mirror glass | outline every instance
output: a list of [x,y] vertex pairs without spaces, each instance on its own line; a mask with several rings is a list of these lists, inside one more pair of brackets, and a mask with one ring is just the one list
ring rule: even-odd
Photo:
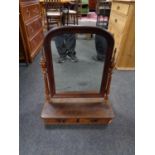
[[104,37],[94,34],[62,34],[52,39],[51,44],[52,59],[53,59],[54,74],[56,93],[63,92],[82,91],[91,92],[95,92],[99,93],[100,91],[102,76],[104,67],[104,63],[106,58],[107,44],[107,42]]

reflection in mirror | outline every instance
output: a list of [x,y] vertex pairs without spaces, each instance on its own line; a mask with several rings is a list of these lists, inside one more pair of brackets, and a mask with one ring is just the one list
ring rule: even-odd
[[54,71],[54,77],[55,81],[56,93],[67,91],[70,92],[75,91],[79,91],[100,92],[101,82],[103,72],[104,64],[106,57],[107,46],[107,42],[103,36],[92,34],[90,39],[86,39],[87,34],[62,34],[60,35],[55,37],[51,42],[51,47]]

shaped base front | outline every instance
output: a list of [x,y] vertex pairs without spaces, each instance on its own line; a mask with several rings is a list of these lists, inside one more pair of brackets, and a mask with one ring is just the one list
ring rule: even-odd
[[76,104],[66,103],[65,105],[64,103],[58,104],[59,103],[55,104],[46,103],[44,104],[42,112],[41,117],[46,125],[59,124],[107,124],[111,123],[112,119],[114,118],[114,114],[110,103],[108,101],[107,103],[101,102],[103,103],[98,103]]

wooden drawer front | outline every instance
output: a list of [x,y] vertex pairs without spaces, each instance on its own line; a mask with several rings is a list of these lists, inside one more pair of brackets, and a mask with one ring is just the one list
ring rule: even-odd
[[112,12],[110,18],[110,22],[109,22],[111,26],[111,28],[113,32],[122,33],[124,30],[127,18],[123,16],[116,14]]
[[[114,30],[112,26],[113,25],[109,25],[108,31],[114,36],[115,44],[115,46],[113,47],[117,48],[117,51],[119,50],[120,42],[121,44],[122,35],[121,35]],[[116,56],[114,57],[117,57],[118,53],[116,52]]]
[[73,124],[71,123],[76,124],[77,123],[77,119],[75,118],[56,118],[54,119],[55,118],[47,120],[46,119],[46,123],[49,124]]
[[43,32],[42,31],[38,33],[30,42],[30,46],[32,53],[37,47],[38,49],[38,47],[43,39],[44,35],[43,37]]
[[118,33],[110,26],[108,30],[114,37],[115,43],[115,48],[117,48],[118,50],[119,47],[122,36],[123,35],[121,35]]
[[114,24],[110,21],[109,23],[108,30],[113,36],[117,35],[115,34],[118,33],[115,27],[114,28]]
[[128,14],[129,6],[129,4],[120,3],[116,3],[114,2],[113,1],[111,10],[117,11],[119,13],[126,15]]
[[117,49],[115,55],[115,56],[116,61],[119,53],[122,37],[122,36],[116,33],[115,33],[114,37],[115,41],[115,48]]
[[40,11],[39,6],[38,4],[32,4],[34,5],[30,5],[22,7],[21,8],[22,13],[24,21],[26,21],[38,15],[40,15]]
[[104,124],[106,120],[101,118],[86,118],[88,119],[84,118],[81,118],[80,121],[81,124]]
[[116,47],[118,51],[120,44],[122,36],[118,34],[115,34],[114,38],[115,40],[115,49]]
[[111,22],[109,20],[108,30],[114,37],[115,31],[115,29],[114,31],[113,26]]
[[96,118],[98,119],[94,118],[51,118],[53,119],[49,119],[45,120],[45,123],[48,124],[106,124],[111,120],[107,118],[108,119]]
[[36,33],[37,32],[42,28],[41,18],[40,18],[38,19],[37,19],[30,23],[26,24],[27,33],[29,38],[32,38]]

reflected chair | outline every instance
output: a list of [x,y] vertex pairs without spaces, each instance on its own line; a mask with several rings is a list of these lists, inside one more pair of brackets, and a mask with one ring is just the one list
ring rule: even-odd
[[97,20],[97,21],[96,25],[102,28],[103,28],[103,27],[107,29],[108,27],[108,22],[110,14],[111,4],[111,2],[104,0],[97,0],[96,8]]
[[78,18],[80,14],[81,2],[81,0],[75,0],[68,2],[70,3],[68,8],[68,12],[66,14],[66,18],[65,22],[67,25],[71,24],[78,25]]
[[45,0],[46,17],[47,21],[47,29],[50,30],[48,29],[52,28],[56,26],[60,26],[61,25],[62,17],[61,4],[61,0]]

